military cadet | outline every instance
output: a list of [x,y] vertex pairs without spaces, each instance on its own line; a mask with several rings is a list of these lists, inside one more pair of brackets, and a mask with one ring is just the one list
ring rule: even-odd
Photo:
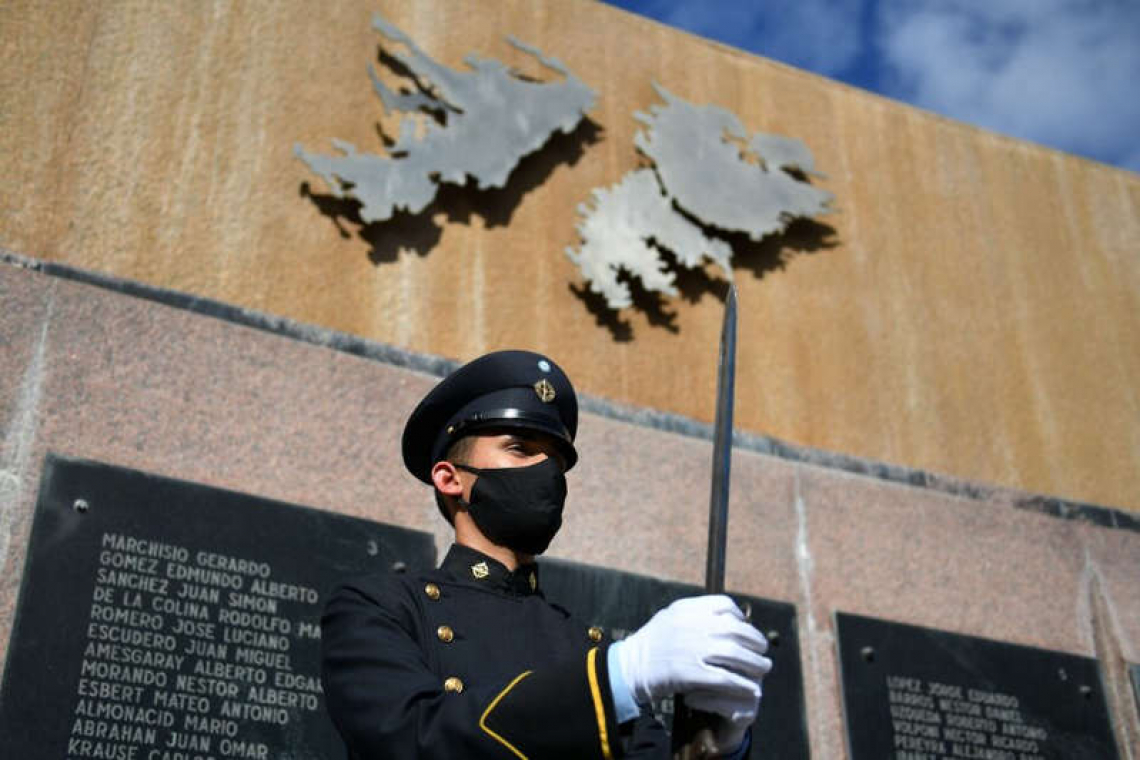
[[764,639],[726,596],[705,596],[676,601],[627,638],[612,644],[597,628],[589,628],[543,596],[535,556],[543,553],[561,525],[566,489],[564,472],[576,464],[577,400],[569,379],[550,358],[526,351],[499,351],[476,359],[444,379],[419,403],[406,424],[402,443],[404,464],[418,479],[434,487],[438,508],[454,528],[456,540],[438,569],[425,572],[385,573],[349,580],[332,595],[322,620],[322,678],[328,709],[354,760],[425,759],[669,758],[669,740],[648,709],[653,700],[684,693],[688,706],[714,714],[716,744],[725,757],[740,757],[748,752],[751,726],[759,707],[761,682],[770,667]]

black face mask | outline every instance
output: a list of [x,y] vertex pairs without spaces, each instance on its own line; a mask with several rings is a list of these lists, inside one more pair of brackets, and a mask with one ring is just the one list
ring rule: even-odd
[[554,459],[549,458],[536,464],[524,467],[483,469],[457,464],[456,467],[479,476],[473,487],[471,501],[465,505],[476,525],[484,535],[494,543],[522,553],[536,555],[544,552],[561,526],[563,509],[567,491],[566,481],[560,466]]

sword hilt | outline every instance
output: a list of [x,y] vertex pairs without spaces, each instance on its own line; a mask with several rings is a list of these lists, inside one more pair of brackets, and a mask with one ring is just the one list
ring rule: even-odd
[[693,710],[686,706],[682,695],[676,695],[674,702],[673,741],[672,748],[673,760],[707,760],[718,756],[718,750],[715,740],[713,730],[717,718],[714,714]]

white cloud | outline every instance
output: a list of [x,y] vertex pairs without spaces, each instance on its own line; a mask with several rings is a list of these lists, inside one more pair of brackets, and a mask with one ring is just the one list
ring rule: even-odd
[[965,122],[1140,171],[1140,3],[1136,0],[607,0],[628,9],[717,40],[903,100]]
[[1140,4],[1126,0],[1003,0],[997,3],[972,0],[944,0],[936,3],[913,0],[884,0],[880,8],[879,41],[888,73],[881,85],[887,94],[980,126],[1136,169],[1140,165]]

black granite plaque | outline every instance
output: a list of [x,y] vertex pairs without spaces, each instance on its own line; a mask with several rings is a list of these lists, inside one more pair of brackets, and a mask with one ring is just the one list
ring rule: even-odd
[[[704,594],[700,587],[665,581],[659,579],[552,559],[541,562],[542,585],[548,598],[577,614],[588,624],[601,626],[618,640],[642,626],[658,610],[679,598]],[[753,730],[754,742],[750,758],[809,758],[809,754],[795,605],[731,593],[740,606],[750,612],[752,622],[769,638],[773,670],[764,681],[764,693],[759,716]],[[671,725],[672,703],[667,700],[655,708],[666,726]]]
[[0,698],[0,754],[7,758],[111,758],[126,760],[188,760],[195,758],[326,760],[345,757],[345,751],[326,714],[319,686],[319,617],[327,594],[345,576],[372,568],[432,566],[435,558],[431,535],[101,464],[49,456],[45,465]]
[[1097,662],[1089,658],[837,612],[836,619],[850,755],[853,760],[962,758],[984,760],[1111,760],[1118,757]]

